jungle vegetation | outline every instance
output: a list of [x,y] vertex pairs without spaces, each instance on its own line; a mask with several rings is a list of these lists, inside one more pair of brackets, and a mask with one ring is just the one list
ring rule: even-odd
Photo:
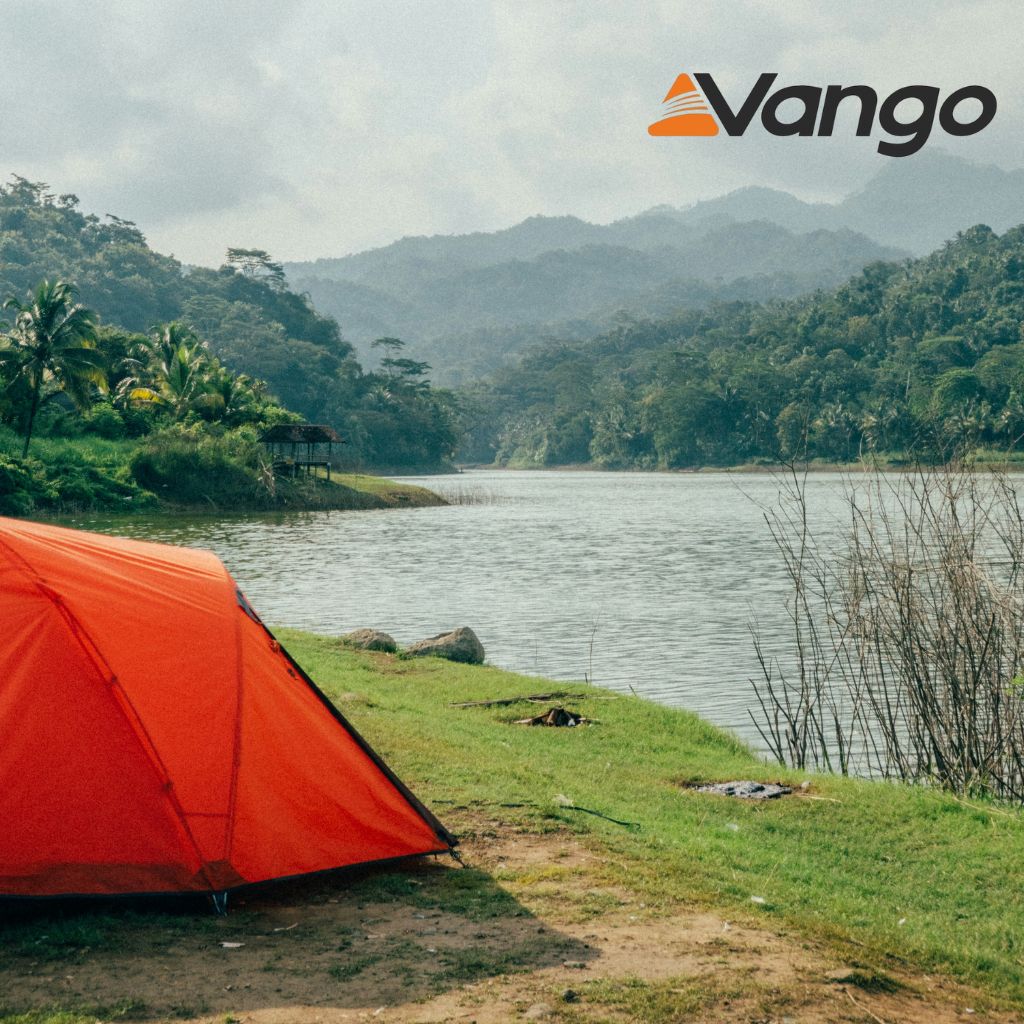
[[590,464],[606,468],[684,468],[731,465],[800,457],[846,463],[868,452],[899,458],[942,458],[955,448],[1015,449],[1024,427],[1024,226],[999,234],[980,224],[962,232],[931,255],[915,260],[873,263],[837,289],[771,303],[725,302],[652,321],[623,316],[614,328],[593,340],[552,343],[534,349],[518,364],[463,392],[467,434],[462,456],[470,461],[526,466]]

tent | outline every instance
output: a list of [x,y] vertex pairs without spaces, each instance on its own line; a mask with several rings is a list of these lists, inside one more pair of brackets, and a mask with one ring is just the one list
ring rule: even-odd
[[0,518],[0,880],[0,896],[205,892],[217,896],[236,886],[368,862],[452,850],[455,840],[388,768],[265,628],[222,564],[212,553]]

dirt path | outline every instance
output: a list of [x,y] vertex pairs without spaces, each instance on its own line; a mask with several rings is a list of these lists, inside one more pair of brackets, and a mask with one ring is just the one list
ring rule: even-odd
[[730,921],[692,907],[650,910],[628,893],[600,883],[600,858],[569,834],[519,834],[504,826],[475,822],[477,836],[464,844],[465,870],[445,862],[416,862],[406,869],[281,885],[237,901],[226,920],[188,912],[169,915],[121,911],[98,924],[91,918],[25,921],[0,959],[0,1004],[10,1010],[90,1006],[98,1019],[189,1020],[226,1024],[332,1024],[339,1021],[415,1022],[548,1020],[557,1021],[888,1022],[1011,1021],[1017,1017],[984,1011],[968,993],[939,979],[881,976],[835,958],[792,937]]

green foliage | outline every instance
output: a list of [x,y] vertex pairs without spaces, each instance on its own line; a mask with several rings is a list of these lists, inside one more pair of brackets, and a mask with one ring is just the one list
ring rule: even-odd
[[584,461],[615,467],[681,468],[799,457],[846,462],[865,452],[910,452],[921,458],[942,458],[954,450],[975,447],[1012,451],[1024,432],[1024,226],[999,236],[981,225],[966,231],[927,258],[896,264],[874,263],[837,290],[773,304],[728,303],[680,313],[668,320],[626,321],[596,340],[553,343],[531,352],[519,366],[499,371],[487,383],[464,391],[466,440],[460,454],[468,460],[539,466]]
[[[689,713],[573,683],[573,690],[587,695],[572,708],[600,722],[587,729],[528,729],[507,724],[520,715],[515,708],[452,708],[451,702],[501,698],[543,690],[537,679],[431,659],[404,659],[344,651],[334,639],[284,630],[278,635],[327,694],[345,698],[344,712],[424,801],[445,815],[452,805],[468,809],[470,822],[491,815],[528,829],[565,828],[583,834],[595,855],[589,867],[654,910],[706,901],[728,920],[767,914],[773,927],[828,941],[882,965],[889,956],[917,971],[947,971],[1019,1005],[1024,1001],[1024,974],[1015,937],[1024,925],[1013,867],[1024,853],[1021,812],[1013,807],[954,797],[931,788],[769,769],[738,741]],[[689,782],[781,778],[792,785],[808,780],[811,791],[763,805],[696,793]],[[642,826],[632,831],[565,805],[564,800]],[[750,903],[752,894],[767,900],[759,909]]]
[[25,303],[13,296],[4,302],[4,308],[17,311],[13,329],[0,340],[0,382],[24,397],[23,424],[24,441],[23,456],[27,456],[37,415],[46,390],[52,395],[60,392],[82,408],[88,407],[96,390],[106,388],[107,383],[103,356],[96,348],[95,314],[77,302],[76,288],[65,282],[44,280],[36,288]]
[[89,443],[42,439],[36,444],[32,458],[20,457],[21,444],[12,431],[0,428],[0,514],[20,516],[48,512],[72,512],[88,510],[132,511],[154,507],[156,499],[130,475],[128,463],[129,443],[96,440]]
[[87,410],[81,417],[83,432],[110,440],[123,438],[127,431],[125,419],[119,411],[109,404],[102,402],[98,402]]
[[[316,313],[309,299],[286,288],[282,267],[263,250],[232,248],[220,269],[184,268],[177,260],[152,252],[136,225],[109,215],[104,219],[78,212],[76,196],[53,196],[45,185],[18,178],[0,189],[0,295],[23,295],[43,280],[75,281],[87,307],[73,315],[87,321],[99,360],[88,368],[103,370],[129,436],[138,436],[169,421],[200,419],[235,426],[248,423],[267,425],[293,416],[333,424],[349,436],[346,452],[354,463],[438,469],[450,462],[455,442],[450,396],[433,391],[423,376],[426,366],[413,361],[364,375],[336,321]],[[86,408],[99,397],[77,383],[102,384],[98,376],[87,379],[72,366],[72,355],[33,371],[21,356],[25,346],[8,342],[0,351],[0,422],[16,426],[24,435],[45,403],[60,392]],[[49,416],[48,423],[69,436],[92,428],[65,416]],[[381,410],[375,391],[397,378],[403,393]],[[117,432],[115,421],[107,414],[98,429]]]
[[263,451],[253,435],[242,432],[212,433],[195,423],[191,427],[173,426],[154,432],[142,441],[130,460],[131,474],[138,483],[164,500],[184,505],[206,505],[217,508],[248,507],[268,503],[273,496],[274,480]]
[[48,484],[44,476],[33,473],[31,469],[20,462],[6,455],[0,454],[0,514],[11,516],[24,516],[34,510],[38,501],[52,502],[57,499],[57,494]]

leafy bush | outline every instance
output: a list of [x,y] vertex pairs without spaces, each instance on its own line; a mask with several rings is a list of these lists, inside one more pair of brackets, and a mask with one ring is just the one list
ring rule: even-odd
[[124,437],[126,433],[126,421],[119,411],[109,404],[102,403],[94,405],[82,417],[84,431],[107,439],[116,439]]
[[152,433],[136,451],[130,461],[131,474],[136,483],[158,495],[161,499],[182,504],[224,507],[263,505],[270,506],[274,500],[273,478],[264,462],[262,451],[251,432],[241,431],[214,433],[198,425],[186,426],[179,425]]
[[[11,516],[20,516],[29,514],[35,506],[37,497],[45,490],[45,481],[39,479],[18,460],[0,453],[0,514]],[[51,497],[56,498],[55,490]]]
[[5,445],[13,445],[11,436],[5,432],[0,438],[0,515],[24,516],[37,512],[68,512],[84,510],[126,511],[152,506],[154,496],[143,490],[129,477],[127,465],[120,451],[96,451],[68,442],[50,442],[40,448],[36,456],[23,460],[12,450],[3,451]]

